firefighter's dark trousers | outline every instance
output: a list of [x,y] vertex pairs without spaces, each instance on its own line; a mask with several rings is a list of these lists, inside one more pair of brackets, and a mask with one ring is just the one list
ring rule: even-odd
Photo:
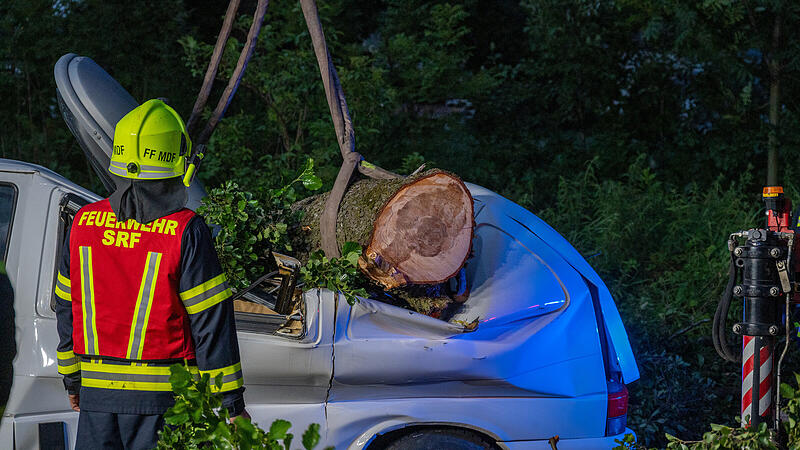
[[162,415],[144,415],[82,411],[80,412],[76,442],[76,450],[114,449],[137,450],[151,449],[155,447],[158,439],[158,431],[162,429],[164,423]]

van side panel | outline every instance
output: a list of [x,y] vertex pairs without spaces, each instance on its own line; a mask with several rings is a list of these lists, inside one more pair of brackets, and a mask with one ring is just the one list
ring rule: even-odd
[[524,208],[487,189],[470,183],[465,183],[474,197],[480,195],[488,197],[495,196],[494,201],[503,203],[501,207],[507,215],[521,224],[561,255],[564,259],[598,288],[600,303],[618,363],[620,367],[625,383],[631,383],[639,378],[639,372],[627,333],[614,301],[607,287],[600,277],[578,251],[554,229],[545,222]]

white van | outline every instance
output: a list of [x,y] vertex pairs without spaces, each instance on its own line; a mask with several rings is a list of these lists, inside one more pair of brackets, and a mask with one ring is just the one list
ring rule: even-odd
[[[527,210],[483,187],[466,183],[475,201],[474,251],[465,268],[471,296],[448,323],[365,297],[351,307],[341,295],[321,288],[304,292],[299,333],[280,332],[288,317],[264,306],[264,298],[253,293],[243,296],[236,313],[248,412],[263,428],[279,417],[291,421],[295,432],[319,422],[322,445],[344,449],[498,448],[503,449],[550,449],[549,438],[559,436],[558,448],[610,449],[626,433],[627,385],[640,377],[624,326],[608,289],[581,255],[558,233]],[[14,292],[14,302],[17,346],[12,389],[0,425],[0,449],[73,448],[79,414],[71,410],[56,365],[57,331],[53,306],[57,265],[66,229],[80,206],[101,198],[46,168],[22,162],[0,159],[0,248]],[[93,60],[69,53],[60,59],[55,69],[62,114],[101,179],[109,162],[114,123],[138,103]],[[194,208],[205,193],[198,182],[190,193],[190,206]],[[475,330],[463,325],[479,320]]]

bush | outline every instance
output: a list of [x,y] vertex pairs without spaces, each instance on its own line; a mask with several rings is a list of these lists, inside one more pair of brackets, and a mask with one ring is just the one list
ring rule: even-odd
[[[711,431],[704,433],[702,439],[695,441],[685,441],[666,433],[667,449],[692,450],[751,449],[768,449],[775,450],[784,447],[778,444],[779,438],[773,431],[767,429],[767,423],[761,423],[758,428],[736,428],[715,424],[710,425]],[[783,382],[780,387],[782,397],[786,400],[786,404],[782,411],[787,415],[781,423],[782,427],[781,432],[789,448],[796,449],[800,444],[800,390],[795,389]],[[616,440],[619,445],[614,450],[635,449],[633,450],[648,449],[645,445],[635,439],[632,434],[627,434],[622,441]],[[800,375],[795,374],[796,383],[800,386]]]
[[[725,243],[729,233],[759,225],[758,197],[749,190],[752,180],[747,172],[737,180],[719,179],[705,189],[691,183],[680,188],[661,181],[642,155],[618,180],[602,179],[595,174],[596,160],[589,163],[583,173],[560,179],[555,204],[538,214],[567,238],[588,260],[606,282],[613,295],[628,332],[641,373],[641,379],[630,386],[631,397],[628,422],[645,445],[666,446],[665,433],[700,437],[705,430],[697,417],[713,422],[724,422],[737,407],[741,367],[719,359],[710,343],[711,319],[727,279],[728,251]],[[735,302],[730,315],[737,316],[740,306]]]
[[289,228],[296,225],[299,219],[298,214],[291,211],[290,206],[300,197],[293,186],[300,183],[308,191],[318,190],[322,184],[320,180],[313,172],[313,159],[308,159],[304,170],[290,183],[280,188],[263,189],[255,193],[241,188],[234,182],[228,181],[218,188],[211,189],[198,211],[209,223],[218,226],[215,244],[219,259],[230,285],[236,289],[245,288],[263,273],[264,267],[268,267],[272,264],[268,259],[271,250],[283,252],[292,250],[288,234]]
[[318,250],[311,254],[308,263],[301,268],[301,274],[305,283],[306,289],[317,288],[326,288],[334,292],[341,292],[351,306],[358,300],[356,296],[367,297],[367,293],[363,286],[367,282],[366,278],[360,271],[358,267],[358,259],[362,252],[362,247],[357,243],[347,241],[342,248],[342,257],[328,259],[322,250]]
[[[266,432],[246,418],[239,416],[231,424],[227,409],[222,407],[222,396],[218,393],[212,393],[210,376],[206,374],[199,378],[190,373],[186,366],[176,364],[171,367],[170,380],[175,397],[175,405],[165,413],[165,427],[159,434],[158,449],[194,449],[203,448],[247,450],[251,449],[290,450],[294,437],[289,431],[292,423],[279,419],[274,421]],[[309,450],[315,448],[319,442],[319,424],[311,424],[301,437],[303,448]],[[222,385],[222,374],[218,373],[213,382],[218,390]]]

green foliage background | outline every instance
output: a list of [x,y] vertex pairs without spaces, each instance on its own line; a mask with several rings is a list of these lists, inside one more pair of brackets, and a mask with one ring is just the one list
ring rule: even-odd
[[[709,322],[726,278],[725,236],[730,232],[760,224],[759,191],[766,178],[766,157],[770,136],[781,157],[780,178],[795,200],[800,133],[798,3],[787,0],[432,0],[332,0],[318,3],[328,43],[344,86],[355,126],[358,152],[385,168],[408,173],[426,160],[497,192],[540,214],[585,254],[613,291],[630,335],[643,377],[631,386],[630,426],[651,446],[665,446],[665,432],[689,439],[700,438],[707,422],[729,423],[738,407],[739,366],[720,361],[711,348]],[[163,95],[186,117],[191,110],[227,1],[9,0],[0,3],[0,156],[40,163],[100,193],[104,192],[58,114],[52,68],[59,56],[69,51],[93,57],[140,101]],[[309,39],[297,2],[271,2],[259,43],[237,95],[212,140],[200,177],[211,188],[233,181],[249,192],[262,193],[291,182],[312,157],[324,191],[330,187],[341,162]],[[256,2],[248,0],[243,5],[219,75],[224,78],[231,72]],[[771,79],[781,80],[776,110],[778,125],[769,122]],[[260,214],[247,198],[231,199],[231,214]],[[780,72],[770,74],[768,62],[776,62]]]
[[[781,419],[780,434],[768,428],[767,423],[763,422],[756,427],[729,426],[716,424],[710,424],[710,431],[703,433],[702,439],[692,440],[681,439],[667,433],[667,450],[711,450],[744,449],[776,450],[786,448],[793,449],[800,448],[800,391],[786,383],[781,383],[780,388],[781,395],[785,402],[783,409],[785,416]],[[623,439],[616,439],[618,445],[613,450],[650,450],[647,446],[630,433],[625,435]],[[794,373],[795,383],[800,387],[800,374]]]

